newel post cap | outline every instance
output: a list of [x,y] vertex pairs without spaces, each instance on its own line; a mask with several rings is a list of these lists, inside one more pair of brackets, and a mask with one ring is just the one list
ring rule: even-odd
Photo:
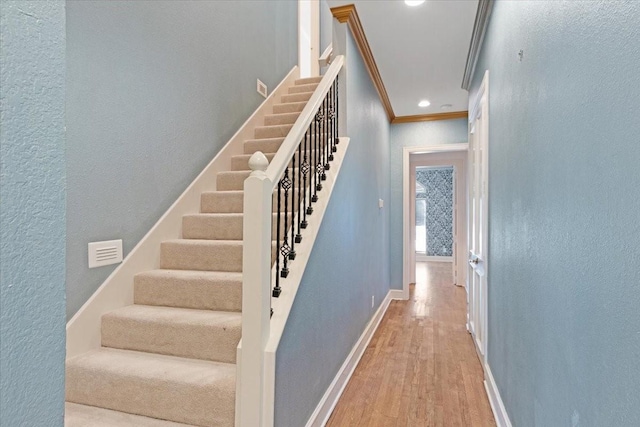
[[250,168],[253,172],[250,174],[253,176],[260,175],[264,175],[267,168],[268,168],[269,162],[265,155],[260,151],[256,151],[250,158],[248,163]]

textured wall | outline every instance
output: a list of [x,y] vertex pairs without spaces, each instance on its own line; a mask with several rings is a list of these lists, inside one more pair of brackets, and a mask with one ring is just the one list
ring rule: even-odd
[[[389,291],[388,249],[389,245],[389,220],[387,208],[378,209],[378,199],[389,200],[389,126],[382,106],[355,44],[349,35],[347,46],[347,92],[348,134],[351,141],[294,305],[277,353],[275,425],[279,427],[299,427],[305,424],[380,303]],[[371,307],[371,295],[375,296],[375,308]]]
[[[454,172],[453,167],[436,168],[430,167],[416,167],[416,180],[423,187],[424,191],[416,193],[416,200],[425,199],[425,211],[422,219],[426,233],[425,238],[426,256],[435,256],[448,257],[453,256],[453,230]],[[416,207],[416,226],[419,222],[418,211]]]
[[0,71],[0,101],[1,107],[0,140],[0,426],[63,426],[65,325],[65,164],[64,146],[65,50],[65,23],[64,2],[2,1],[0,5]]
[[390,223],[390,260],[391,286],[396,289],[402,289],[402,258],[403,254],[402,247],[403,242],[402,235],[403,220],[402,213],[402,157],[403,147],[409,147],[448,144],[453,143],[466,143],[468,127],[466,119],[452,120],[390,125],[390,201],[389,205]]
[[328,45],[332,43],[333,17],[328,4],[326,0],[320,0],[320,28],[319,26],[320,34],[320,50],[319,55],[321,55],[328,46]]
[[73,315],[113,270],[115,266],[87,269],[87,242],[122,238],[126,255],[229,139],[263,99],[256,91],[256,78],[261,78],[272,90],[297,62],[297,3],[288,1],[249,2],[239,1],[69,1],[67,7],[68,70],[67,128],[68,134],[68,246],[67,278],[68,316]]
[[477,92],[485,69],[490,69],[489,308],[488,359],[513,426],[640,426],[640,226],[639,151],[640,117],[640,2],[578,1],[552,2],[496,2],[473,83],[472,94]]

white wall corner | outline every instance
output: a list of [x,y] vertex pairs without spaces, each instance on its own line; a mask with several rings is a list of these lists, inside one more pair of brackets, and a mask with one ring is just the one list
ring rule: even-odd
[[493,412],[497,427],[512,427],[512,425],[508,415],[499,391],[496,384],[490,368],[487,362],[485,366],[485,379],[484,383],[492,411]]
[[389,292],[389,296],[391,300],[408,300],[409,296],[407,293],[405,296],[405,293],[403,289],[391,289]]

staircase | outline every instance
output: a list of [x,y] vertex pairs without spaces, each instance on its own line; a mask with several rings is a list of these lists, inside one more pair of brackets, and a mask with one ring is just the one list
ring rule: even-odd
[[[201,193],[201,213],[183,216],[181,239],[164,241],[161,245],[160,269],[137,274],[134,279],[134,304],[105,314],[101,326],[101,348],[81,354],[68,360],[66,370],[66,426],[137,426],[141,427],[198,426],[234,426],[236,386],[236,348],[241,337],[242,314],[243,184],[250,173],[248,164],[250,156],[260,150],[271,161],[320,81],[319,77],[298,80],[273,108],[273,114],[265,116],[264,125],[254,128],[254,139],[244,141],[244,154],[232,157],[231,170],[218,173],[216,191]],[[272,258],[276,257],[276,248],[274,244]]]

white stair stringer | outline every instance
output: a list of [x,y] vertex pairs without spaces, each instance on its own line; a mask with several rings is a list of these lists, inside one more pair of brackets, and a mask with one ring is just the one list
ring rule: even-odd
[[[242,246],[243,190],[241,184],[248,175],[248,156],[259,149],[266,149],[267,158],[273,158],[300,113],[299,98],[310,99],[321,78],[293,80],[294,72],[284,81],[288,84],[278,88],[261,108],[259,117],[254,115],[189,188],[69,323],[67,327],[69,342],[66,369],[66,426],[176,426],[229,427],[235,425],[236,379],[236,355],[242,327]],[[292,103],[292,109],[282,113],[273,111],[277,101],[282,108]],[[275,260],[278,248],[271,242],[271,262]],[[215,188],[208,187],[200,181],[215,183]]]

